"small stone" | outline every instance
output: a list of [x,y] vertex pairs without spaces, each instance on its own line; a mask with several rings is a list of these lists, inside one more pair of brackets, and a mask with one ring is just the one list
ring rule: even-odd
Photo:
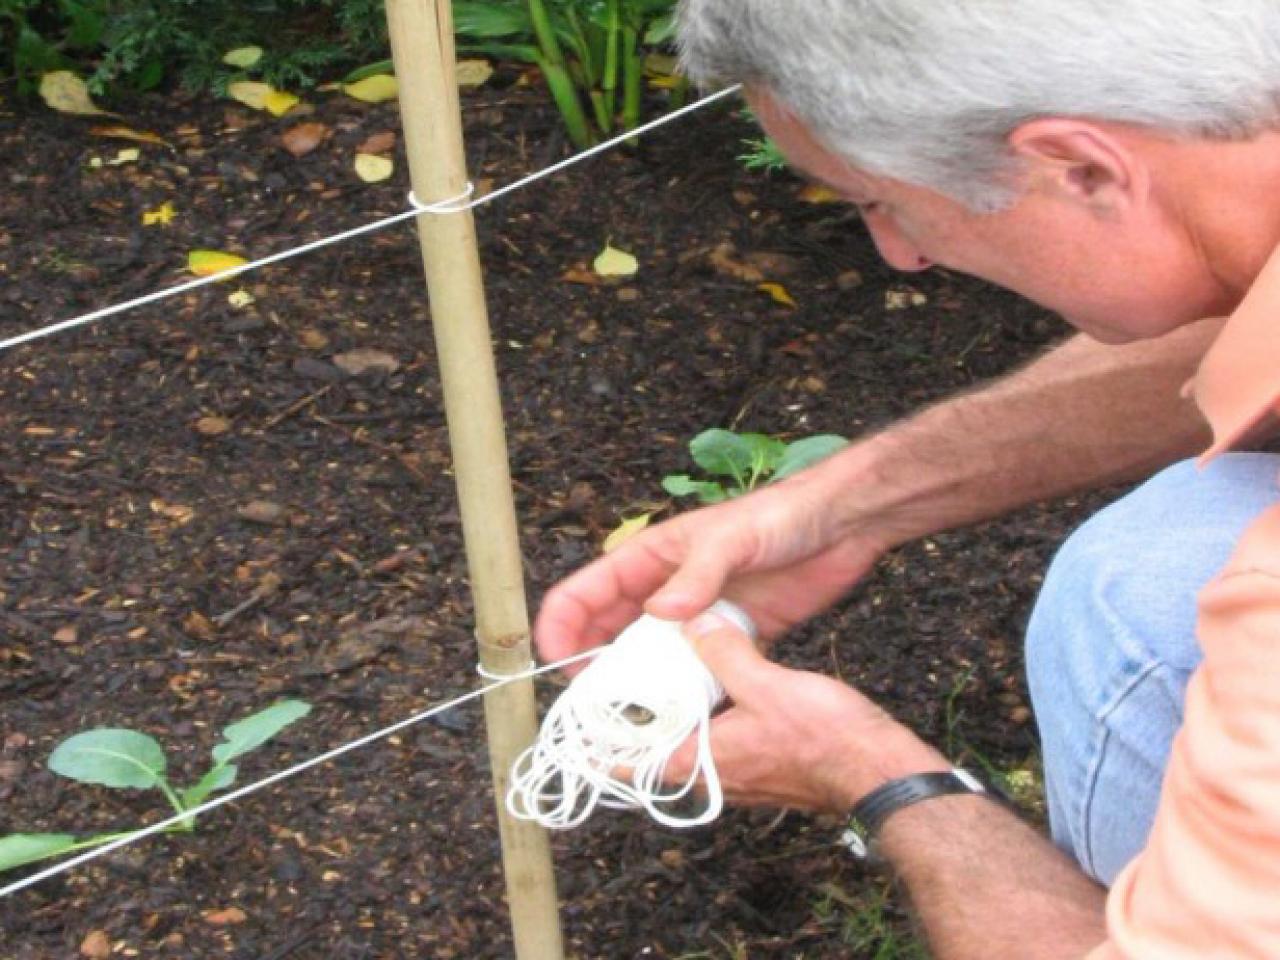
[[272,501],[264,500],[254,500],[238,508],[237,515],[248,522],[272,526],[281,526],[289,524],[288,513],[285,507]]
[[302,357],[295,360],[291,366],[293,373],[302,378],[327,382],[336,382],[342,380],[344,376],[343,372],[331,364],[309,357]]
[[847,292],[861,286],[865,280],[859,270],[852,269],[843,272],[838,275],[836,279],[836,284],[839,290],[843,292]]
[[1027,706],[1020,706],[1013,709],[1009,715],[1011,722],[1021,725],[1028,723],[1032,718],[1032,712]]
[[383,351],[372,349],[360,349],[336,355],[331,359],[336,366],[351,376],[360,376],[367,373],[382,375],[392,375],[400,369],[400,362],[394,357]]
[[53,636],[54,642],[61,644],[74,644],[78,638],[78,632],[76,627],[72,625],[68,625],[61,628],[56,631]]
[[94,960],[108,960],[111,954],[111,946],[109,938],[105,931],[95,930],[89,933],[81,943],[79,951],[82,956]]

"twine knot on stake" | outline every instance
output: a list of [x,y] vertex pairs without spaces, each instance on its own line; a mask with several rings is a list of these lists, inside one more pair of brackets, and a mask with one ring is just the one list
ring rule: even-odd
[[[712,713],[724,697],[724,690],[684,637],[680,623],[644,615],[629,626],[576,677],[548,711],[536,740],[515,762],[506,802],[511,815],[558,831],[578,827],[600,806],[616,809],[642,809],[657,822],[673,828],[693,827],[713,821],[723,809],[723,793],[711,753],[708,731]],[[688,777],[680,784],[666,785],[662,782],[671,755],[691,734],[696,737],[697,755]],[[743,610],[723,599],[710,608],[755,638],[755,626]],[[691,794],[700,778],[705,781],[706,803],[701,811],[684,815],[668,811]]]

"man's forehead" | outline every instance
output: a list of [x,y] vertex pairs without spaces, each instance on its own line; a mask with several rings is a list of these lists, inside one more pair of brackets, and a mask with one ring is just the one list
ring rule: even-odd
[[810,178],[856,200],[874,193],[877,185],[877,179],[852,165],[821,142],[793,112],[767,92],[749,88],[746,92],[747,100],[760,121],[779,143],[793,167]]

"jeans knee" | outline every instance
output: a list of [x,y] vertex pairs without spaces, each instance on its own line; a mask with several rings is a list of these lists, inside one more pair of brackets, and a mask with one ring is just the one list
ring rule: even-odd
[[[1124,861],[1134,842],[1140,848],[1156,805],[1170,738],[1181,722],[1183,686],[1201,657],[1195,635],[1197,593],[1228,560],[1237,540],[1256,515],[1279,499],[1276,482],[1280,456],[1238,453],[1221,459],[1202,471],[1189,462],[1174,465],[1090,519],[1066,541],[1052,563],[1031,618],[1025,643],[1028,678],[1042,740],[1048,807],[1055,840],[1086,867]],[[1098,826],[1122,814],[1129,837],[1125,844]]]
[[1254,517],[1280,498],[1276,480],[1280,455],[1247,453],[1226,455],[1202,470],[1189,460],[1171,466],[1088,520],[1064,542],[1048,571],[1027,631],[1026,659],[1029,675],[1059,675],[1068,668],[1093,670],[1092,658],[1080,654],[1101,644],[1123,643],[1126,656],[1160,660],[1177,669],[1189,670],[1200,660],[1195,637],[1196,597],[1201,587],[1227,562],[1235,544]]

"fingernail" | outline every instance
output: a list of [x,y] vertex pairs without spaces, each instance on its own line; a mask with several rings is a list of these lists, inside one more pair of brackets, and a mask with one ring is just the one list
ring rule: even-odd
[[694,638],[699,638],[733,626],[726,618],[711,609],[700,614],[692,620],[685,623],[684,628],[687,634]]

